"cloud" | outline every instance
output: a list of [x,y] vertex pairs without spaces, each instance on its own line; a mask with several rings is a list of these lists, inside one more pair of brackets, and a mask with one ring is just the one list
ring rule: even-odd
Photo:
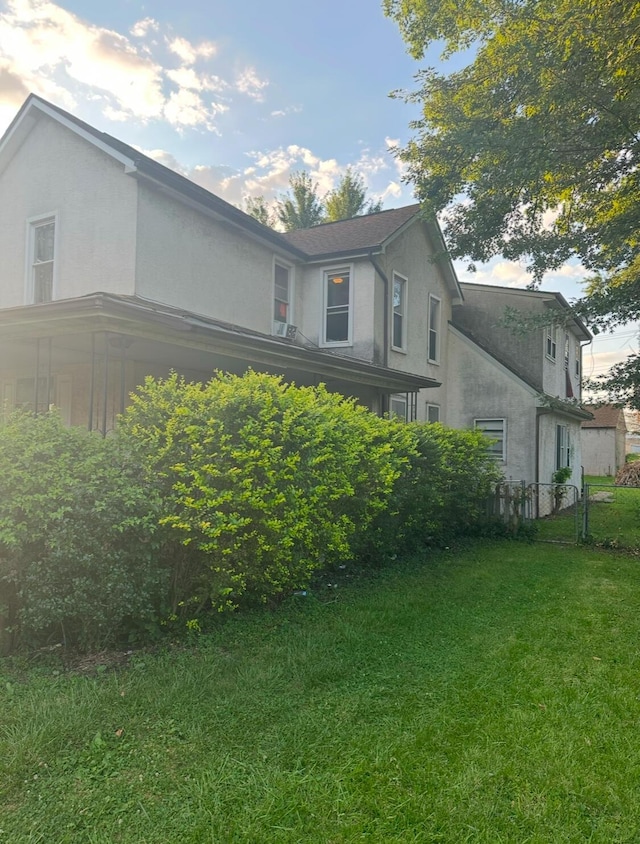
[[264,90],[269,84],[268,80],[259,78],[253,67],[249,67],[240,73],[236,80],[236,89],[241,93],[257,101],[262,101],[264,98]]
[[135,37],[142,38],[146,37],[151,32],[158,32],[160,25],[154,18],[147,17],[135,23],[130,30],[130,34]]
[[[150,40],[160,29],[160,24],[150,16],[134,24],[128,36],[106,28],[95,26],[48,0],[5,0],[4,11],[0,11],[0,120],[6,113],[5,124],[9,121],[30,90],[70,109],[81,96],[96,99],[102,103],[103,112],[108,119],[122,121],[134,117],[139,121],[164,120],[177,129],[194,128],[215,130],[219,119],[228,109],[228,104],[203,96],[204,92],[220,93],[229,85],[208,69],[194,68],[196,63],[208,61],[216,54],[216,45],[210,41],[193,43],[184,38],[174,36],[158,42]],[[176,55],[183,64],[174,67]]]
[[180,58],[185,64],[190,65],[194,64],[198,58],[208,59],[215,55],[217,51],[217,47],[212,41],[205,41],[195,44],[182,37],[176,37],[168,41],[168,46],[169,50]]

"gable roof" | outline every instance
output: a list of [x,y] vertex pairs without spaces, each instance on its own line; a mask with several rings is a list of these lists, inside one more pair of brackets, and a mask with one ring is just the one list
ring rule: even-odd
[[294,245],[287,242],[280,233],[261,223],[235,206],[120,140],[99,130],[71,114],[31,93],[0,140],[0,171],[2,171],[2,157],[10,157],[40,116],[45,115],[63,125],[120,162],[128,174],[151,182],[189,204],[197,206],[215,217],[220,218],[267,242],[272,246],[298,259],[304,259],[305,255]]
[[[0,173],[5,160],[10,159],[39,117],[45,115],[63,125],[120,162],[128,175],[141,179],[218,219],[223,219],[248,234],[268,243],[272,248],[302,262],[321,258],[342,257],[379,252],[396,236],[420,217],[420,208],[418,204],[388,210],[288,233],[280,233],[261,223],[235,206],[127,144],[81,120],[63,109],[31,93],[0,140]],[[462,293],[438,223],[434,220],[424,220],[440,259],[439,264],[448,285],[457,301],[462,301]]]
[[381,211],[344,220],[322,224],[306,229],[296,230],[282,234],[285,240],[311,257],[335,256],[356,251],[366,252],[381,247],[393,236],[397,234],[420,213],[420,206],[415,204],[400,208]]
[[[490,284],[482,284],[471,282],[460,282],[460,286],[463,292],[482,291],[489,295],[498,293],[511,295],[517,298],[531,298],[539,300],[546,306],[561,310],[571,310],[571,306],[562,294],[558,292],[508,287]],[[588,341],[592,339],[592,334],[582,320],[574,314],[569,321],[582,341]]]
[[617,428],[621,423],[626,431],[626,423],[623,408],[617,407],[613,405],[603,405],[601,406],[585,406],[585,409],[590,411],[593,415],[593,419],[581,423],[583,428]]

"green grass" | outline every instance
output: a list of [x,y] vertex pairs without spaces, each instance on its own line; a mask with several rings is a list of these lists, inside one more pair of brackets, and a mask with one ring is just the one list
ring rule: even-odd
[[96,670],[85,676],[62,671],[59,666],[4,662],[0,686],[0,840],[14,844],[220,842],[337,844],[341,842],[607,842],[640,842],[640,573],[638,557],[582,548],[489,542],[467,551],[415,561],[364,582],[346,581],[313,597],[296,598],[276,611],[235,618],[191,647],[133,656],[129,668]]
[[[591,500],[589,504],[589,517],[588,536],[591,541],[606,546],[633,549],[640,549],[640,489],[619,487],[609,490],[616,480],[610,476],[585,476],[585,484],[590,486],[589,494],[608,493],[611,500],[603,501]],[[537,535],[538,539],[571,542],[582,536],[583,526],[583,504],[581,500],[577,505],[578,517],[576,527],[576,508],[572,506],[555,515],[537,521]]]

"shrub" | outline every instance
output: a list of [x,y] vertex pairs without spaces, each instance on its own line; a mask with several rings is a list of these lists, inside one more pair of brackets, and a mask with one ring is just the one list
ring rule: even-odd
[[478,431],[449,429],[438,423],[413,423],[405,427],[413,441],[413,448],[407,450],[408,464],[406,470],[397,479],[389,507],[379,515],[371,528],[360,535],[358,553],[364,560],[392,556],[431,544],[444,544],[458,537],[479,531],[486,526],[486,500],[503,474],[487,450],[488,440]]
[[365,530],[377,513],[381,512],[407,463],[412,441],[408,433],[344,398],[321,387],[295,387],[279,378],[250,371],[241,377],[220,373],[206,384],[188,383],[175,374],[162,382],[148,378],[122,419],[121,434],[142,449],[149,471],[158,477],[163,497],[163,523],[171,527],[188,560],[175,580],[174,604],[188,617],[210,606],[220,611],[275,597],[307,585],[313,572],[351,556],[351,540],[356,529]]
[[4,647],[21,642],[42,643],[51,637],[79,647],[98,647],[113,642],[156,620],[166,585],[166,574],[158,566],[158,497],[141,480],[140,467],[122,443],[76,428],[66,428],[55,413],[38,416],[17,412],[0,431],[0,629],[3,633]]

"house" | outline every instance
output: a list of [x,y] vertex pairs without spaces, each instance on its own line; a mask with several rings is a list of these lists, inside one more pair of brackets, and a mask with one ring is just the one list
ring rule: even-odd
[[437,223],[423,219],[418,204],[283,234],[268,228],[235,207],[127,145],[33,94],[27,100],[0,142],[0,412],[18,406],[40,411],[56,404],[66,422],[106,433],[113,428],[131,393],[149,374],[161,378],[174,369],[191,380],[206,380],[218,369],[242,374],[249,366],[306,386],[324,382],[329,389],[353,397],[376,413],[483,430],[495,440],[493,451],[508,477],[548,483],[556,467],[572,465],[574,483],[579,480],[580,423],[590,416],[579,409],[581,344],[591,337],[581,321],[516,338],[499,324],[499,315],[507,304],[538,315],[553,312],[561,316],[568,306],[558,294],[459,284]]
[[34,95],[29,97],[0,141],[0,238],[3,260],[0,270],[0,397],[3,407],[25,406],[41,410],[55,403],[67,422],[106,432],[112,428],[131,391],[148,375],[164,376],[173,368],[192,380],[208,379],[216,369],[241,373],[249,367],[279,374],[299,384],[323,383],[381,413],[392,411],[408,418],[427,418],[427,402],[418,396],[434,394],[433,408],[441,401],[444,367],[443,332],[461,292],[436,224],[423,221],[417,205],[283,235],[264,226],[235,207],[123,143]]
[[[581,346],[592,338],[580,319],[568,318],[569,305],[560,294],[479,284],[462,283],[464,303],[454,307],[448,334],[448,371],[457,374],[447,381],[447,423],[454,427],[479,428],[494,439],[493,452],[503,466],[506,478],[540,484],[551,484],[555,470],[570,466],[569,483],[581,488],[581,425],[591,415],[580,407],[581,391]],[[517,334],[503,321],[507,309],[518,312],[520,322],[530,324],[530,329]]]
[[583,422],[581,435],[582,445],[582,458],[585,475],[614,476],[625,461],[627,427],[623,409],[612,405],[588,406],[584,408],[592,413],[593,418]]

